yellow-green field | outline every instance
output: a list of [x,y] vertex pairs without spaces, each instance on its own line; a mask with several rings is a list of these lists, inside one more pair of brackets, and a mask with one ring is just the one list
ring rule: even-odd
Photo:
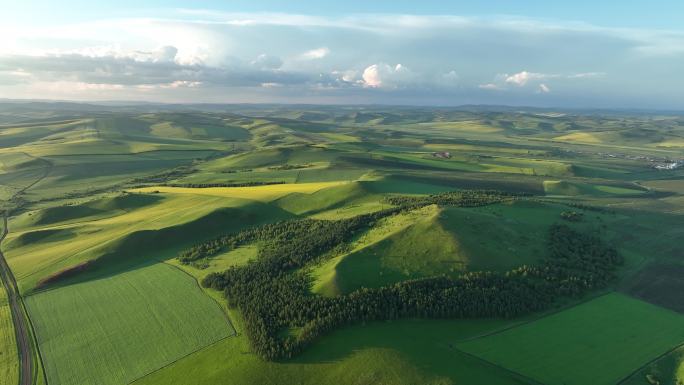
[[[5,254],[23,292],[35,288],[41,280],[72,266],[108,255],[115,262],[130,259],[141,263],[151,259],[164,259],[172,256],[178,246],[191,244],[195,240],[224,232],[220,226],[231,226],[237,228],[262,221],[271,221],[287,217],[288,213],[275,207],[249,200],[216,195],[183,193],[179,194],[155,194],[151,196],[131,194],[90,203],[90,207],[96,209],[100,206],[107,210],[96,211],[94,216],[68,218],[71,209],[80,214],[82,206],[72,206],[60,211],[54,218],[55,222],[45,223],[45,216],[51,213],[49,209],[25,213],[10,220],[12,232],[3,244]],[[247,196],[248,188],[242,196]],[[37,225],[35,219],[41,219]]]
[[125,384],[167,365],[189,354],[234,334],[231,324],[217,303],[202,292],[193,278],[174,267],[163,263],[126,272],[115,276],[47,291],[27,297],[26,303],[35,331],[47,374],[48,383],[57,385],[94,383],[106,385]]
[[459,349],[548,385],[583,385],[587,384],[606,385],[615,384],[641,366],[684,341],[684,316],[662,308],[619,294],[609,294],[569,309],[505,331],[459,344]]
[[[577,298],[563,298],[557,307],[511,319],[426,320],[418,319],[350,323],[331,327],[293,358],[267,361],[255,353],[239,310],[229,307],[223,292],[198,285],[207,276],[256,261],[269,244],[265,239],[217,249],[197,263],[183,264],[175,257],[196,244],[270,223],[298,219],[341,220],[392,208],[391,197],[413,198],[462,189],[531,194],[517,200],[478,207],[436,205],[414,208],[369,223],[336,246],[295,269],[311,278],[310,295],[327,302],[361,288],[378,288],[411,279],[485,271],[497,274],[548,258],[548,229],[559,222],[614,244],[625,260],[604,290],[622,292],[650,265],[680,266],[684,233],[684,170],[655,170],[653,165],[684,158],[684,127],[681,116],[659,116],[508,109],[383,107],[188,106],[182,113],[178,106],[132,106],[121,109],[51,105],[14,110],[0,102],[0,157],[0,209],[9,209],[9,234],[1,245],[20,287],[37,339],[48,384],[225,385],[449,385],[614,384],[634,372],[627,385],[677,385],[684,377],[682,347],[665,354],[684,340],[684,315],[656,306],[662,293],[654,292],[651,304],[615,292],[581,304]],[[0,291],[0,385],[16,385],[19,369],[9,309]],[[675,302],[683,281],[673,274],[668,299]],[[290,323],[276,332],[297,336],[303,328]],[[253,186],[190,188],[194,185]],[[448,150],[449,158],[434,153]]]
[[310,194],[325,188],[340,185],[348,182],[333,181],[335,182],[302,183],[296,184],[279,184],[259,186],[241,187],[219,187],[197,188],[174,187],[162,186],[154,186],[130,190],[133,192],[148,193],[158,193],[201,195],[230,198],[239,198],[256,200],[261,201],[270,201],[291,193],[301,193]]
[[2,285],[0,285],[0,385],[14,385],[18,383],[19,379],[19,364],[17,347],[11,312],[8,302],[6,291]]

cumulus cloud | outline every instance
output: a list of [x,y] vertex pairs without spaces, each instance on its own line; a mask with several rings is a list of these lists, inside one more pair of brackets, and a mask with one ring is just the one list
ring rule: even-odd
[[541,93],[548,93],[551,91],[549,87],[546,84],[542,83],[540,85],[539,83],[538,91],[536,92]]
[[362,78],[364,86],[372,88],[395,88],[409,85],[416,80],[416,75],[406,67],[401,64],[396,64],[394,67],[384,63],[377,63],[369,66],[365,68],[362,74]]
[[[112,84],[126,86],[161,86],[169,88],[197,87],[203,84],[230,86],[259,86],[264,83],[303,84],[310,80],[310,75],[278,70],[283,62],[275,56],[259,55],[255,60],[246,63],[239,60],[232,61],[230,65],[216,67],[199,64],[182,64],[174,61],[177,50],[173,47],[164,47],[161,51],[145,52],[136,51],[128,54],[89,56],[78,54],[55,54],[39,56],[5,56],[0,59],[0,73],[21,73],[41,81],[68,81],[88,84]],[[0,84],[7,84],[4,78],[0,76]]]
[[[110,19],[60,25],[0,25],[0,95],[29,90],[40,98],[40,88],[52,84],[82,84],[72,91],[99,89],[120,84],[121,91],[142,89],[182,101],[184,95],[192,95],[193,102],[211,87],[218,95],[247,95],[246,88],[281,95],[306,95],[314,103],[323,95],[339,96],[340,100],[354,102],[365,96],[378,98],[376,90],[383,90],[382,102],[423,102],[428,95],[447,103],[523,103],[526,95],[535,102],[543,84],[557,100],[586,99],[587,91],[608,102],[636,90],[664,96],[652,100],[668,101],[683,100],[684,80],[680,73],[684,60],[684,32],[607,28],[587,24],[543,21],[524,18],[398,15],[352,15],[337,17],[255,13],[235,14],[186,10],[168,12],[169,18],[138,18]],[[472,100],[473,95],[483,95],[481,100]],[[240,92],[226,92],[240,86]],[[502,92],[484,92],[480,90],[498,90]],[[192,91],[202,87],[203,93]]]
[[302,59],[309,60],[322,59],[330,54],[330,49],[326,47],[322,47],[314,49],[304,52],[301,56]]

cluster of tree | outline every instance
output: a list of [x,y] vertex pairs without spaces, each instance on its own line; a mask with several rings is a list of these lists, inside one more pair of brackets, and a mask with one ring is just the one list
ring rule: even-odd
[[572,222],[576,222],[581,221],[583,217],[583,213],[579,212],[572,210],[574,211],[562,211],[560,215],[562,219]]
[[282,170],[286,170],[301,169],[311,167],[311,164],[284,164],[282,165],[271,166],[267,168],[270,170],[278,170],[278,171]]
[[193,264],[198,267],[207,266],[201,261],[222,252],[231,250],[242,245],[260,241],[264,244],[260,252],[260,258],[272,254],[287,258],[289,248],[302,242],[318,243],[311,237],[337,237],[333,239],[347,238],[354,235],[356,231],[370,227],[379,219],[401,212],[433,204],[464,207],[472,207],[493,204],[519,196],[509,193],[492,190],[462,190],[464,191],[449,192],[421,197],[400,196],[390,197],[385,200],[396,207],[347,219],[329,221],[325,220],[300,219],[278,222],[244,230],[235,234],[231,234],[201,243],[181,252],[177,257],[180,262],[186,264]]
[[[524,266],[505,272],[469,272],[454,278],[443,276],[401,282],[393,285],[374,289],[361,289],[347,295],[330,298],[310,294],[311,279],[302,267],[324,253],[342,244],[352,236],[353,232],[377,219],[371,215],[359,217],[357,226],[352,223],[329,225],[304,221],[293,224],[286,230],[274,225],[269,227],[274,238],[266,243],[256,261],[240,267],[234,267],[222,273],[209,274],[202,282],[203,286],[223,290],[230,306],[239,308],[245,319],[245,331],[255,352],[268,360],[292,357],[318,337],[342,325],[366,321],[394,319],[408,317],[442,318],[513,317],[547,308],[563,297],[578,296],[595,289],[605,287],[614,277],[615,269],[623,261],[614,248],[608,246],[599,238],[589,234],[580,233],[564,225],[553,225],[548,235],[548,258],[537,266]],[[296,333],[283,333],[295,329]]]
[[245,182],[217,183],[166,183],[162,184],[163,186],[174,187],[197,188],[227,187],[245,187],[269,185],[283,184],[287,182],[281,181],[247,181]]
[[425,196],[392,196],[385,198],[386,202],[395,205],[405,207],[416,207],[434,204],[445,206],[474,207],[488,205],[514,199],[523,195],[522,194],[505,192],[494,190],[460,190]]
[[179,166],[170,170],[166,171],[156,174],[133,179],[131,183],[135,184],[152,183],[163,183],[169,180],[176,179],[186,176],[193,173],[197,171],[194,167],[185,165],[187,166]]
[[579,203],[571,202],[567,203],[566,204],[566,205],[572,207],[583,210],[607,213],[613,212],[613,211],[607,208]]
[[180,253],[177,259],[182,263],[187,264],[211,257],[221,252],[231,250],[242,245],[256,242],[260,243],[258,259],[260,263],[273,263],[277,262],[280,268],[288,269],[302,266],[316,257],[336,246],[341,245],[360,231],[371,227],[380,219],[398,213],[403,208],[392,208],[384,210],[341,220],[323,220],[301,219],[282,221],[244,230],[237,233],[225,236],[196,245]]

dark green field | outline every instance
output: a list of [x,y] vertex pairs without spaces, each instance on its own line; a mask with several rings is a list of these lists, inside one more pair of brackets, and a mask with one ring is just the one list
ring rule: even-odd
[[[681,346],[684,342],[684,167],[663,171],[655,167],[684,159],[684,117],[677,115],[513,109],[376,107],[194,106],[138,105],[124,108],[28,103],[4,108],[0,120],[0,199],[10,224],[1,248],[25,302],[39,384],[72,384],[368,384],[677,384],[684,380]],[[10,314],[0,294],[0,366],[1,384],[16,384],[18,360]]]

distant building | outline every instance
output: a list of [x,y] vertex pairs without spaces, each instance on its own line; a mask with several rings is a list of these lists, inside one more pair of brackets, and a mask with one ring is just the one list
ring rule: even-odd
[[451,158],[451,156],[450,152],[435,152],[432,154],[434,158],[435,157],[440,158],[447,159]]
[[654,165],[654,168],[660,170],[673,170],[682,167],[684,167],[684,161],[680,160],[680,161],[661,163]]

